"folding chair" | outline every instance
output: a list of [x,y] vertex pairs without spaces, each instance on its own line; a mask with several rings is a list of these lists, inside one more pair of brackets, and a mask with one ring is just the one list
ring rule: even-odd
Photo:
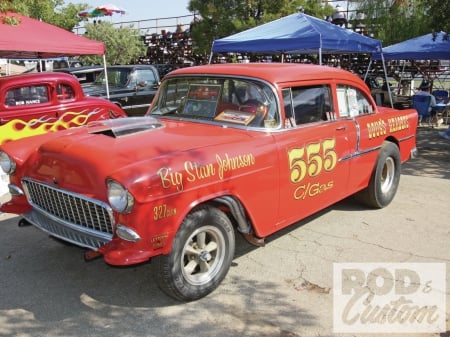
[[431,113],[429,108],[430,106],[431,97],[426,95],[413,95],[412,98],[412,104],[413,108],[417,110],[419,117],[419,125],[421,125],[422,121],[424,118],[428,118],[428,122],[431,127],[432,125],[432,118]]
[[436,102],[437,103],[446,102],[448,99],[449,95],[448,91],[444,90],[436,90],[432,92],[433,96],[435,96]]
[[449,116],[449,107],[446,105],[448,101],[449,96],[449,92],[445,90],[436,90],[432,92],[432,93],[436,100],[436,104],[437,104],[434,108],[437,114],[437,119],[442,118],[442,122],[443,121],[445,117],[446,124],[448,122]]

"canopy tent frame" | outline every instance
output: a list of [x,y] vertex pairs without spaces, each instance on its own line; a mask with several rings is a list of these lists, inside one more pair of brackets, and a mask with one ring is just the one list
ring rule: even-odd
[[[421,60],[450,60],[450,38],[446,32],[441,31],[423,35],[406,40],[383,48],[382,52],[373,54],[372,57],[373,60],[383,60],[383,65],[386,60],[391,60],[404,61],[408,60],[412,61]],[[403,79],[405,64],[404,62],[400,81]],[[430,74],[427,75],[431,78]]]
[[[15,18],[18,24],[14,25],[10,24],[6,24],[0,21],[0,58],[13,59],[36,59],[55,58],[67,56],[92,55],[102,55],[104,69],[106,77],[106,52],[104,43],[99,41],[92,40],[61,28],[14,12],[9,11],[5,13],[0,13],[0,19],[5,16]],[[108,81],[106,81],[107,98],[109,98],[109,92]]]

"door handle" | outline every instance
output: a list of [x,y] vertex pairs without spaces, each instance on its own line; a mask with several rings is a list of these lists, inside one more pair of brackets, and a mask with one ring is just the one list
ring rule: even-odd
[[346,130],[346,126],[340,126],[335,129],[338,131],[342,131]]

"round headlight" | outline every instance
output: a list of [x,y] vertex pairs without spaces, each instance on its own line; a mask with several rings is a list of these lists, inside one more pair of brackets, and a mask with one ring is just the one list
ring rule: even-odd
[[134,204],[134,199],[132,195],[119,183],[113,180],[107,180],[107,189],[108,199],[111,206],[114,210],[121,213],[125,213],[130,212]]
[[5,173],[10,175],[14,173],[16,168],[16,164],[9,156],[9,155],[2,151],[0,151],[0,166],[1,168]]

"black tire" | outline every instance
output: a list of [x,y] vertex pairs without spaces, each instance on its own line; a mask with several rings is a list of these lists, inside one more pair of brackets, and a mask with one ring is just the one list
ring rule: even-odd
[[388,205],[393,199],[396,193],[399,184],[401,167],[401,162],[399,150],[395,143],[387,142],[384,142],[377,159],[376,165],[372,174],[368,187],[356,194],[357,199],[367,205],[374,208],[382,208]]
[[202,207],[189,214],[183,222],[173,241],[171,254],[158,256],[152,259],[152,264],[157,282],[160,289],[170,296],[181,301],[192,301],[208,295],[221,283],[228,271],[234,256],[235,246],[234,230],[229,218],[221,211],[212,207]]

